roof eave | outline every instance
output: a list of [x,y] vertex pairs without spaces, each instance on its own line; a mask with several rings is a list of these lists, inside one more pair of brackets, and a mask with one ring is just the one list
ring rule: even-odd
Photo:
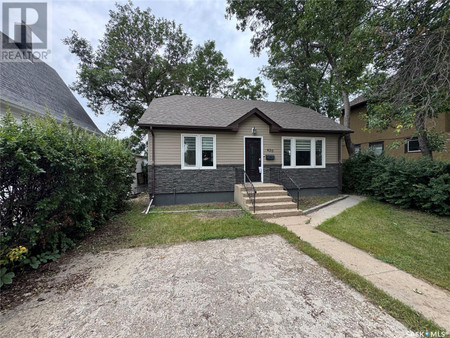
[[[178,130],[182,129],[189,130],[207,130],[228,131],[235,132],[239,130],[232,125],[226,127],[210,126],[195,126],[177,125],[173,125],[151,124],[139,123],[138,126],[145,129],[147,128],[162,129],[171,129]],[[320,130],[312,129],[297,129],[281,128],[274,130],[270,130],[270,132],[275,133],[287,132],[288,133],[317,133],[340,134],[344,134],[353,133],[353,130],[328,130],[324,129]]]
[[146,129],[148,128],[161,129],[176,129],[203,130],[209,130],[230,131],[234,131],[233,128],[226,126],[227,127],[215,126],[206,126],[184,125],[176,125],[158,124],[138,123],[138,127]]

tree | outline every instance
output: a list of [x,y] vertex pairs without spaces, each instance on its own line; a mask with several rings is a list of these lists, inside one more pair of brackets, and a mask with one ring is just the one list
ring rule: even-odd
[[[75,31],[62,42],[69,46],[69,51],[80,58],[77,74],[77,80],[71,87],[88,100],[88,105],[96,115],[111,111],[120,115],[120,120],[112,125],[108,133],[114,135],[125,126],[131,127],[133,133],[126,141],[137,152],[141,152],[145,146],[142,142],[145,132],[136,125],[145,110],[153,99],[176,94],[188,94],[202,96],[224,96],[232,84],[233,70],[228,68],[228,64],[222,53],[215,49],[215,42],[207,40],[203,46],[197,46],[193,53],[191,40],[175,22],[153,16],[150,9],[142,10],[130,1],[124,5],[116,4],[116,10],[110,11],[110,19],[106,27],[105,34],[95,51],[88,41]],[[257,83],[253,89],[254,93],[248,96],[262,97],[265,92],[263,85]]]
[[340,102],[340,97],[333,88],[333,84],[330,76],[329,65],[325,58],[320,53],[307,53],[294,43],[292,44],[283,44],[283,48],[277,48],[279,51],[271,53],[268,61],[269,65],[264,67],[262,72],[267,78],[271,79],[273,84],[277,89],[278,97],[288,102],[310,108],[324,115],[331,117],[337,117],[341,115]]
[[228,86],[228,88],[224,96],[229,98],[247,100],[262,100],[266,98],[268,94],[265,89],[264,84],[259,77],[256,77],[253,85],[251,79],[244,78],[240,78],[235,82]]
[[226,87],[231,83],[234,72],[228,68],[228,63],[221,52],[215,49],[215,42],[207,40],[203,46],[197,46],[194,51],[194,54],[189,65],[188,85],[190,94],[198,96],[209,96],[220,95],[224,92]]
[[116,11],[110,11],[110,19],[107,25],[105,34],[95,52],[88,41],[75,31],[63,41],[69,48],[71,52],[79,57],[80,61],[77,73],[78,77],[72,88],[89,100],[88,106],[97,114],[102,114],[108,110],[116,113],[122,118],[110,128],[113,133],[125,125],[131,127],[135,134],[140,136],[144,134],[135,126],[146,108],[154,98],[174,94],[181,94],[185,90],[185,86],[188,67],[188,57],[192,47],[192,42],[175,22],[157,18],[151,14],[151,9],[141,10],[130,2],[124,5],[116,4]]
[[[328,105],[335,108],[334,95],[340,95],[344,104],[344,125],[350,128],[350,114],[349,95],[361,89],[363,76],[367,66],[372,59],[371,35],[373,31],[369,20],[372,13],[372,0],[281,0],[274,2],[242,0],[228,0],[227,13],[229,17],[235,15],[238,20],[237,28],[243,30],[247,28],[254,32],[251,49],[257,56],[264,48],[269,47],[269,66],[265,71],[267,75],[275,80],[274,84],[280,89],[279,94],[287,95],[288,99],[306,103],[309,107],[321,110]],[[354,146],[348,133],[344,138],[349,155],[354,153]],[[324,99],[328,92],[332,95]],[[277,69],[281,65],[284,69]],[[300,98],[305,95],[304,101]]]
[[443,150],[446,139],[445,135],[436,132],[429,122],[436,118],[441,113],[449,113],[450,103],[449,99],[450,91],[450,51],[449,23],[450,9],[447,1],[415,0],[403,1],[397,0],[380,9],[379,18],[380,25],[378,31],[380,44],[375,63],[378,72],[373,90],[369,91],[368,120],[369,127],[377,129],[385,129],[392,126],[398,131],[410,128],[415,128],[421,151],[423,156],[432,158],[432,152]]

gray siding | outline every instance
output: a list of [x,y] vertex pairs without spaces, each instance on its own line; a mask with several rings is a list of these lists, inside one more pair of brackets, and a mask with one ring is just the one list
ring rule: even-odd
[[[160,165],[155,167],[156,177],[156,185],[155,194],[160,194],[205,193],[230,192],[234,191],[234,183],[242,183],[243,177],[242,172],[243,168],[242,165],[218,165],[216,170],[183,170],[177,165]],[[304,169],[281,169],[281,165],[271,165],[264,168],[264,177],[266,182],[284,184],[280,179],[280,172],[285,172],[299,185],[301,189],[319,189],[332,188],[337,190],[339,187],[339,164],[329,164],[326,168]],[[149,182],[152,182],[152,171],[149,169]]]

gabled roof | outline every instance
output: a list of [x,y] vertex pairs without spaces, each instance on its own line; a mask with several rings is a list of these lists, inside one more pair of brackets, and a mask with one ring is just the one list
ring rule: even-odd
[[268,124],[273,132],[289,131],[310,132],[348,133],[353,131],[310,109],[288,103],[242,100],[223,98],[200,97],[175,95],[153,100],[137,124],[142,127],[147,127],[179,129],[220,129],[236,131],[239,123],[252,115],[256,115]]
[[[39,59],[33,59],[33,61],[17,60],[0,61],[0,98],[1,104],[10,104],[15,106],[19,106],[26,110],[42,114],[49,110],[52,115],[58,120],[63,120],[66,115],[78,126],[95,133],[102,134],[68,87],[54,69]],[[8,37],[0,31],[1,39]]]

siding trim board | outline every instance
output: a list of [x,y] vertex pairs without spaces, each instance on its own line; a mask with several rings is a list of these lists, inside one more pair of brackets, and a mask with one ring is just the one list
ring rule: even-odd
[[269,125],[269,129],[271,133],[274,132],[279,132],[281,128],[282,127],[268,117],[262,112],[257,108],[255,108],[250,111],[234,122],[229,125],[233,131],[238,131],[240,123],[246,120],[250,117],[254,115],[256,116]]

